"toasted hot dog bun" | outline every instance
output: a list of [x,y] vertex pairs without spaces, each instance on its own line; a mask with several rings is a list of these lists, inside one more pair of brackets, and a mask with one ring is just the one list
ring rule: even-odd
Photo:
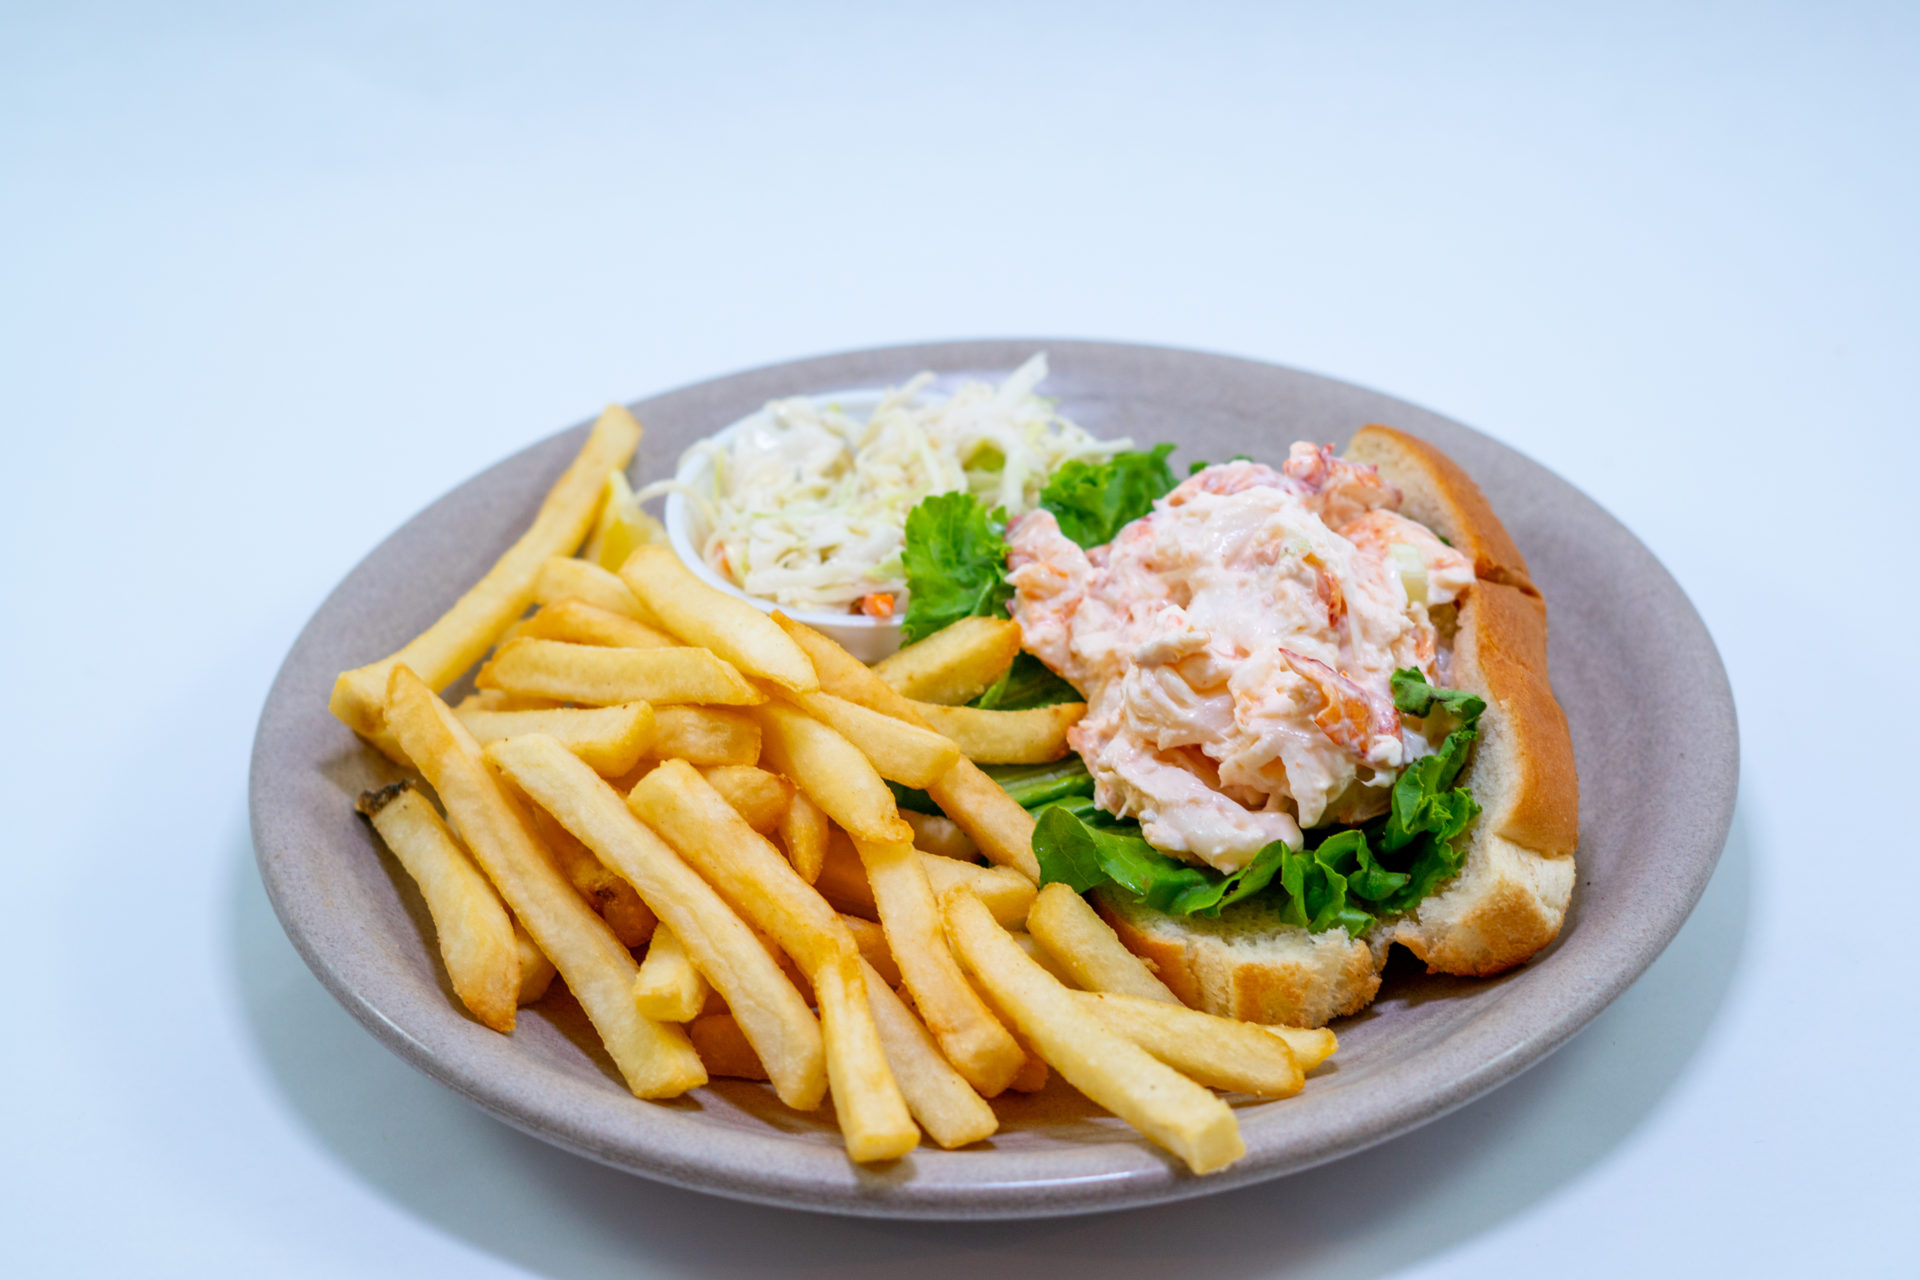
[[1336,929],[1317,935],[1279,921],[1273,907],[1255,900],[1226,909],[1217,919],[1171,916],[1098,891],[1094,903],[1130,949],[1153,965],[1162,981],[1189,1006],[1252,1021],[1316,1027],[1371,1003],[1391,944],[1404,944],[1435,972],[1482,977],[1524,962],[1557,936],[1571,896],[1578,831],[1578,791],[1570,734],[1547,678],[1546,608],[1517,547],[1471,478],[1433,446],[1385,426],[1367,426],[1355,435],[1346,456],[1372,465],[1403,493],[1402,513],[1428,526],[1474,561],[1476,580],[1459,602],[1446,683],[1476,693],[1487,702],[1475,747],[1461,778],[1483,809],[1466,834],[1468,853],[1459,875],[1406,916],[1384,920],[1360,940]]

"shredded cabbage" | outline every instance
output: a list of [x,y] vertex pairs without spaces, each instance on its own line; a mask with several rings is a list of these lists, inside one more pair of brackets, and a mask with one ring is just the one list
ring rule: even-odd
[[647,487],[638,497],[679,490],[698,508],[709,531],[700,552],[713,568],[749,593],[795,608],[841,610],[883,600],[868,611],[899,616],[907,602],[902,552],[906,516],[925,496],[965,491],[1015,517],[1035,508],[1052,472],[1071,459],[1102,459],[1131,447],[1131,439],[1099,440],[1057,413],[1053,402],[1034,393],[1048,371],[1044,354],[1036,354],[1002,383],[967,382],[947,398],[926,393],[935,375],[926,372],[884,393],[871,415],[863,419],[837,405],[803,397],[773,401],[725,444],[708,441],[694,446],[712,461],[712,491],[697,493],[673,480]]

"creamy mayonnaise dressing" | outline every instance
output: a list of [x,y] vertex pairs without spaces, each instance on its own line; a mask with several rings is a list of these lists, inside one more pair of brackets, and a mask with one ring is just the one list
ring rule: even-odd
[[1428,610],[1456,599],[1473,578],[1471,563],[1423,526],[1396,513],[1401,496],[1370,467],[1344,461],[1327,448],[1297,442],[1280,470],[1245,461],[1210,466],[1182,483],[1106,546],[1082,551],[1043,509],[1026,514],[1009,530],[1013,617],[1021,624],[1025,647],[1087,695],[1088,712],[1068,736],[1096,780],[1096,804],[1110,813],[1138,818],[1151,845],[1231,872],[1273,839],[1300,845],[1302,827],[1361,820],[1385,810],[1398,771],[1430,747],[1403,725],[1389,693],[1392,670],[1414,666],[1438,684],[1438,638]]

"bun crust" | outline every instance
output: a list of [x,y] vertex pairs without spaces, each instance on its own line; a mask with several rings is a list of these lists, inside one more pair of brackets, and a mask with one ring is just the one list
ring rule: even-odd
[[1168,988],[1188,1006],[1247,1021],[1319,1027],[1335,1017],[1357,1012],[1371,1003],[1380,985],[1379,960],[1371,943],[1353,939],[1342,929],[1313,934],[1299,927],[1280,923],[1272,906],[1254,899],[1223,910],[1218,918],[1171,916],[1104,890],[1094,890],[1093,904],[1130,950],[1148,961]]
[[1170,916],[1098,891],[1094,903],[1130,949],[1150,962],[1173,993],[1195,1008],[1248,1020],[1315,1027],[1371,1003],[1390,944],[1404,944],[1434,971],[1474,977],[1494,975],[1528,959],[1557,936],[1571,897],[1578,832],[1578,788],[1569,728],[1547,680],[1547,611],[1518,549],[1479,489],[1460,467],[1431,445],[1382,425],[1357,431],[1346,456],[1372,465],[1403,493],[1402,513],[1425,524],[1474,560],[1476,580],[1459,602],[1452,652],[1441,678],[1486,699],[1480,735],[1462,778],[1484,809],[1467,832],[1468,852],[1460,874],[1407,916],[1386,920],[1359,941],[1338,930],[1317,935],[1278,921],[1275,911],[1254,900],[1225,910],[1218,919]]

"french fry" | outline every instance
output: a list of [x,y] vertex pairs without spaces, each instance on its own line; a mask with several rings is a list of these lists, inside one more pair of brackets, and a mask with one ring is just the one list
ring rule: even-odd
[[470,693],[453,707],[457,716],[470,711],[498,711],[543,710],[564,706],[558,700],[543,698],[517,697],[496,689],[478,689]]
[[[1032,883],[1010,869],[986,867],[916,850],[937,898],[955,884],[967,884],[987,902],[997,921],[1011,928],[1021,927],[1036,895]],[[861,917],[878,920],[878,908],[852,838],[836,827],[831,831],[816,888],[840,910]]]
[[1293,1096],[1305,1085],[1302,1071],[1285,1041],[1268,1033],[1259,1025],[1216,1016],[1175,1004],[1120,994],[1083,991],[1074,994],[1082,1006],[1095,1014],[1106,1028],[1128,1040],[1190,1079],[1212,1088],[1277,1098]]
[[877,908],[867,874],[851,839],[844,830],[836,826],[830,826],[821,868],[814,882],[814,887],[841,912],[874,921],[878,920]]
[[866,871],[890,951],[922,1019],[955,1069],[981,1094],[991,1098],[1004,1090],[1020,1068],[1026,1054],[967,982],[943,937],[940,912],[920,854],[907,842],[871,842],[854,839],[855,849]]
[[702,768],[698,771],[759,834],[768,835],[777,829],[788,808],[795,788],[785,779],[753,765],[722,764]]
[[602,776],[617,776],[632,769],[653,741],[654,711],[646,702],[634,702],[599,708],[560,708],[545,710],[455,710],[456,716],[482,746],[501,739],[534,731],[554,737]]
[[[957,822],[992,863],[1013,868],[1037,884],[1041,873],[1031,849],[1034,819],[986,774],[964,756],[948,773],[925,788],[947,816]],[[806,652],[822,682],[823,691],[923,727],[929,727],[908,700],[834,641],[777,611],[772,616],[777,625]]]
[[947,934],[959,958],[1047,1062],[1085,1096],[1124,1119],[1185,1162],[1195,1174],[1214,1172],[1244,1155],[1245,1148],[1231,1110],[1222,1100],[1109,1029],[1068,989],[1028,958],[977,897],[962,887],[951,891],[942,903]]
[[1009,1084],[1008,1091],[1018,1093],[1034,1093],[1044,1089],[1050,1078],[1050,1071],[1044,1059],[1023,1044],[1022,1048],[1028,1050],[1020,1070]]
[[834,729],[779,701],[756,707],[754,714],[762,729],[762,751],[770,767],[788,777],[831,818],[856,837],[877,840],[911,840],[911,829],[901,820],[892,794],[865,754]]
[[982,854],[993,864],[1015,870],[1037,885],[1041,876],[1038,863],[1031,847],[1035,819],[973,762],[963,758],[952,770],[926,788],[933,801],[975,841]]
[[842,914],[841,919],[851,934],[861,956],[890,987],[900,985],[901,976],[887,944],[883,927],[876,922],[856,916]]
[[835,641],[777,610],[771,615],[773,620],[802,650],[813,664],[823,691],[921,727],[926,726],[913,710],[913,702],[896,692],[868,667]]
[[520,966],[520,979],[517,996],[517,1004],[522,1007],[536,1002],[544,996],[557,972],[552,963],[540,950],[529,934],[515,920],[514,927],[515,944]]
[[478,688],[499,688],[511,694],[537,696],[601,706],[637,701],[652,703],[716,703],[724,705],[755,705],[766,697],[726,661],[703,649],[684,647],[645,649],[612,648],[522,637],[503,646],[475,677]]
[[960,751],[953,741],[934,732],[824,692],[792,695],[791,700],[817,720],[833,728],[862,751],[882,778],[913,787],[923,787],[945,774],[959,759]]
[[1309,1072],[1333,1055],[1337,1048],[1337,1040],[1334,1032],[1326,1028],[1314,1029],[1262,1024],[1256,1024],[1262,1030],[1280,1039],[1287,1044],[1303,1072]]
[[796,789],[791,796],[788,807],[779,822],[778,831],[790,863],[801,878],[811,884],[819,878],[828,843],[830,822],[823,810],[802,792]]
[[1027,956],[1058,980],[1069,987],[1078,987],[1077,981],[1030,933],[1014,931],[1011,935]]
[[663,628],[690,644],[704,646],[740,670],[797,693],[818,690],[819,682],[807,656],[781,629],[753,605],[701,582],[668,547],[644,546],[635,550],[618,571],[621,579],[661,621]]
[[608,925],[622,945],[630,950],[650,940],[657,926],[657,918],[630,883],[605,864],[546,811],[519,794],[510,780],[506,781],[532,823],[536,837],[556,867],[587,903]]
[[913,1119],[943,1148],[951,1149],[984,1139],[997,1130],[998,1122],[992,1108],[945,1059],[937,1042],[875,967],[863,961],[868,1000],[884,1053]]
[[665,544],[669,538],[661,523],[645,512],[636,499],[623,471],[615,470],[607,476],[607,490],[596,526],[581,554],[582,558],[609,570],[617,570],[636,547],[654,542]]
[[971,701],[994,683],[1009,668],[1021,647],[1020,625],[1010,620],[970,617],[958,621],[889,656],[873,667],[877,676],[902,695],[922,702],[955,705]]
[[[718,990],[766,1065],[778,1094],[786,1104],[804,1110],[818,1105],[826,1086],[824,1051],[818,1022],[761,941],[709,884],[627,809],[619,795],[551,738],[533,735],[495,743],[487,758],[573,834],[631,882],[683,946],[702,976]],[[706,786],[687,766],[680,766],[699,786]],[[633,1004],[633,979],[629,980],[626,998]]]
[[[632,987],[638,965],[601,918],[583,903],[536,843],[524,814],[483,762],[479,746],[432,690],[404,664],[394,667],[384,718],[402,750],[435,790],[478,863],[517,918],[554,965],[590,1019],[633,1093],[641,1097],[673,1097],[705,1082],[707,1074],[681,1028],[645,1018],[632,1003]],[[593,773],[555,741],[546,739],[556,753],[590,779]],[[537,735],[519,741],[541,741]]]
[[978,847],[958,824],[945,817],[901,809],[901,816],[914,830],[914,845],[922,851],[967,862],[976,862],[980,855]]
[[693,706],[668,706],[655,708],[655,731],[652,753],[660,759],[682,759],[697,766],[730,765],[755,765],[760,758],[762,737],[760,727],[748,713],[723,707]]
[[1060,759],[1069,752],[1067,731],[1085,715],[1086,705],[1079,701],[1019,710],[993,710],[919,702],[914,707],[933,729],[953,742],[967,758],[979,764],[1041,764]]
[[767,1069],[731,1014],[726,1012],[703,1014],[687,1025],[690,1037],[711,1076],[767,1081],[770,1077]]
[[509,638],[541,638],[608,647],[637,648],[662,648],[679,646],[679,641],[667,634],[623,614],[589,602],[579,597],[564,597],[542,607],[538,612],[514,625]]
[[597,515],[607,471],[626,466],[641,436],[641,427],[625,409],[612,405],[600,416],[579,453],[549,491],[531,525],[471,589],[423,633],[386,658],[339,675],[328,704],[332,713],[354,730],[380,745],[384,735],[382,718],[392,670],[404,664],[433,690],[444,689],[475,663],[532,601],[534,582],[547,557],[571,552],[585,538]]
[[696,967],[690,955],[671,929],[663,925],[657,928],[640,963],[634,991],[635,1002],[646,1016],[667,1022],[689,1022],[701,1012],[711,989]]
[[1056,882],[1041,888],[1026,917],[1028,932],[1046,949],[1058,967],[1069,973],[1072,983],[1088,991],[1118,993],[1179,1006],[1181,1001],[1154,975],[1145,962],[1124,946],[1116,933],[1083,898],[1066,884]]
[[363,794],[356,805],[417,885],[433,922],[438,948],[457,997],[480,1022],[501,1033],[512,1032],[523,972],[511,919],[497,894],[468,856],[429,801],[406,781]]
[[1035,899],[1036,892],[1032,882],[1010,869],[965,863],[916,850],[937,898],[956,885],[965,885],[987,904],[996,921],[1009,928],[1021,927]]
[[[633,813],[692,864],[751,924],[772,938],[813,982],[820,966],[857,950],[852,938],[828,903],[794,871],[778,851],[744,821],[715,789],[683,761],[667,761],[636,785],[626,802]],[[739,1015],[737,1003],[729,995],[728,1002]]]
[[850,1157],[861,1164],[895,1159],[917,1146],[920,1135],[883,1048],[870,1002],[865,973],[858,955],[849,953],[819,967],[814,974],[815,991],[827,1048],[827,1065],[835,1111]]
[[658,619],[637,598],[615,573],[590,561],[566,556],[552,556],[541,565],[534,587],[534,601],[544,606],[571,598],[581,599],[600,608],[619,614],[658,630]]

